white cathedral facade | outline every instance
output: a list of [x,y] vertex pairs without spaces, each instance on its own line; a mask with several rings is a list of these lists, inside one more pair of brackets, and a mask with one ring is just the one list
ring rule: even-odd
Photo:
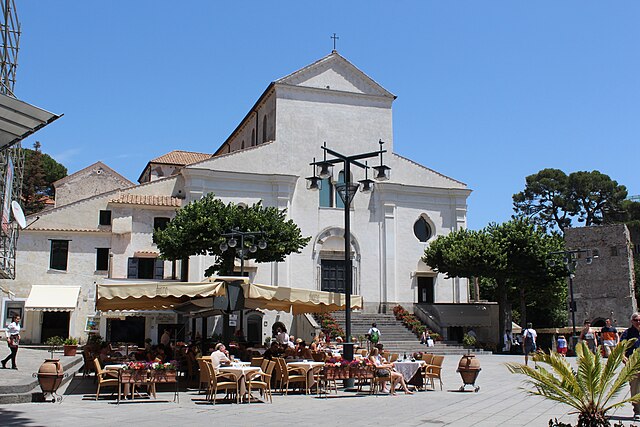
[[[300,253],[289,255],[284,262],[264,264],[246,263],[251,281],[271,285],[335,291],[344,286],[344,209],[334,185],[344,181],[344,173],[338,165],[318,193],[307,189],[306,178],[313,173],[309,163],[322,157],[321,144],[346,155],[379,150],[378,140],[384,141],[384,163],[390,167],[390,180],[375,183],[373,193],[356,193],[351,206],[351,251],[353,292],[364,297],[364,311],[381,312],[396,304],[468,302],[468,285],[466,279],[449,279],[430,270],[420,259],[432,238],[466,227],[467,199],[471,191],[464,183],[443,175],[393,152],[392,105],[395,97],[336,52],[270,84],[229,137],[209,157],[176,169],[174,174],[164,177],[148,173],[140,185],[132,185],[106,166],[100,174],[85,170],[93,179],[68,179],[80,188],[102,180],[113,180],[113,186],[100,185],[106,192],[70,202],[40,214],[37,222],[21,233],[18,245],[16,280],[2,285],[14,291],[15,298],[3,300],[3,327],[12,310],[23,311],[26,339],[38,343],[53,332],[45,328],[54,318],[70,336],[81,337],[88,327],[87,319],[99,320],[100,335],[108,336],[117,324],[137,315],[141,333],[157,342],[158,324],[177,321],[173,313],[95,313],[95,285],[106,280],[202,280],[212,260],[204,256],[192,257],[183,265],[161,260],[151,238],[154,226],[173,217],[177,209],[211,192],[226,202],[249,204],[258,202],[281,209],[300,227],[303,236],[311,236],[311,241]],[[260,317],[261,337],[270,335],[270,328],[262,320],[287,319],[287,314],[252,313]],[[47,297],[55,287],[69,294],[68,301]],[[364,179],[364,171],[353,168],[352,181]],[[370,159],[369,166],[378,165],[378,158]]]

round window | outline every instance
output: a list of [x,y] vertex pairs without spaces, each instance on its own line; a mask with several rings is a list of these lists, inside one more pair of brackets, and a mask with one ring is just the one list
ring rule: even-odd
[[414,224],[414,233],[420,242],[427,242],[432,235],[432,231],[431,227],[427,221],[421,216]]

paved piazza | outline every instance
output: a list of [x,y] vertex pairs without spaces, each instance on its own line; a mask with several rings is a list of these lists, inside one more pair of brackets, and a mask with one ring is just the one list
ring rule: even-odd
[[[63,399],[61,403],[7,404],[0,406],[2,425],[40,426],[99,425],[158,426],[177,424],[243,426],[253,425],[260,426],[307,425],[311,424],[355,426],[377,424],[399,426],[547,426],[549,419],[554,418],[566,422],[575,422],[577,417],[568,415],[569,407],[527,395],[520,389],[522,377],[508,373],[504,363],[508,361],[522,361],[522,357],[489,355],[479,357],[482,369],[477,381],[481,388],[478,393],[457,391],[462,382],[455,370],[460,356],[447,356],[444,365],[444,390],[418,392],[413,395],[399,394],[395,397],[385,395],[373,396],[342,391],[327,398],[319,398],[313,395],[274,395],[273,404],[263,403],[239,404],[219,403],[214,406],[204,401],[203,396],[194,391],[180,392],[179,403],[172,403],[173,392],[159,392],[156,400],[143,399],[116,405],[114,400],[107,399],[98,401],[90,399],[96,389],[92,378],[83,379],[79,374],[63,387]],[[632,412],[629,405],[611,415],[628,425]],[[0,377],[7,371],[0,369]]]

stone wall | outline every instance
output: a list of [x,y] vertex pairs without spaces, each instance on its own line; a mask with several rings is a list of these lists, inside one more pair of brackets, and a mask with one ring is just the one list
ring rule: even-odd
[[631,251],[631,243],[629,229],[623,224],[575,228],[565,229],[565,241],[568,250],[583,249],[597,250],[597,256],[589,265],[585,254],[580,254],[578,260],[573,280],[574,298],[576,302],[576,324],[581,326],[584,320],[589,320],[593,322],[609,317],[621,327],[627,325],[629,316],[637,310],[634,288],[633,255]]

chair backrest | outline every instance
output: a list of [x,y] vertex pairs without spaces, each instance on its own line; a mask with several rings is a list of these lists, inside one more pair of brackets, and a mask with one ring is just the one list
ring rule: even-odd
[[265,372],[265,371],[268,366],[269,362],[272,362],[268,359],[263,359],[261,364],[260,366],[262,371]]
[[99,376],[102,374],[102,366],[100,366],[100,362],[97,357],[94,359],[93,360],[93,364],[96,368],[96,375]]
[[424,355],[423,353],[422,360],[427,364],[432,364],[432,359],[433,361],[434,354],[426,353]]
[[205,361],[204,362],[204,366],[207,372],[209,377],[208,381],[211,385],[215,387],[217,382],[216,373],[215,374],[215,369],[212,364]]
[[276,365],[276,362],[267,360],[267,365],[265,369],[262,369],[263,371],[266,375],[271,376],[274,369]]
[[398,360],[399,354],[397,353],[392,353],[390,357],[389,362],[396,362],[394,361]]
[[288,377],[289,377],[286,365],[284,358],[277,358],[275,359],[276,367],[276,374],[284,381],[288,381]]
[[199,381],[202,383],[211,381],[210,380],[210,371],[208,367],[208,365],[212,365],[211,364],[206,362],[205,359],[201,358],[197,358],[197,360],[200,372],[200,377]]
[[251,364],[250,366],[256,367],[261,366],[264,359],[262,358],[264,357],[252,357],[251,360]]
[[359,349],[359,353],[363,356],[366,357],[368,352],[366,349],[362,349],[360,351]]
[[390,357],[390,352],[385,350],[385,351],[382,352],[382,357],[388,361],[389,361]]
[[326,359],[326,353],[321,351],[315,351],[313,352],[312,353],[312,357],[314,361],[319,362],[324,362]]
[[431,365],[437,366],[440,367],[442,366],[444,359],[444,355],[434,355],[432,360]]

